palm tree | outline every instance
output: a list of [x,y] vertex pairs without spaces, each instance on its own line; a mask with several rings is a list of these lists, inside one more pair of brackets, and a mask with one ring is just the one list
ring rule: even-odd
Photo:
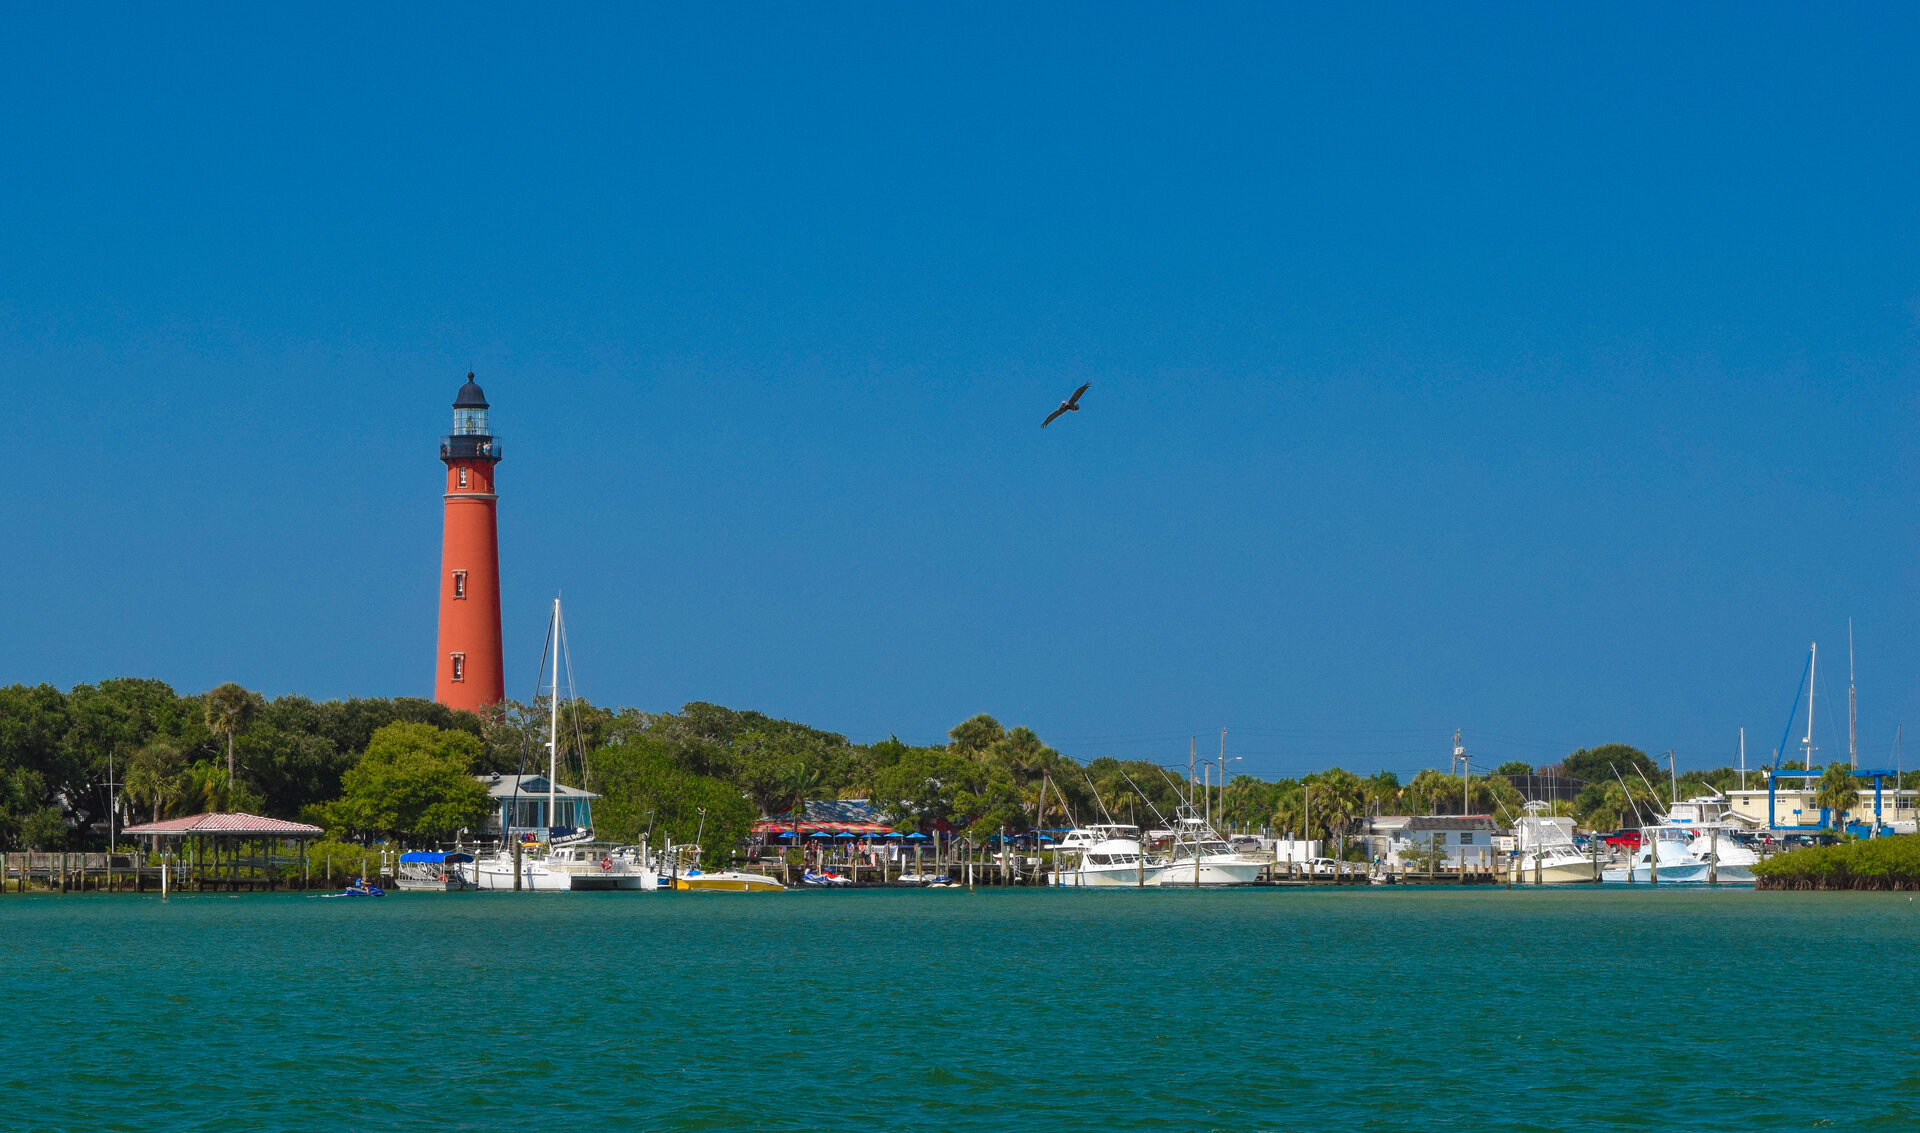
[[160,821],[165,808],[179,797],[183,784],[178,769],[181,752],[176,745],[156,739],[137,751],[131,758],[123,787],[124,794],[135,804],[144,803],[149,809],[152,821]]
[[227,682],[205,694],[204,699],[205,724],[215,735],[225,735],[227,751],[227,789],[230,797],[235,786],[234,739],[238,731],[245,728],[254,714],[255,700],[246,689],[234,682]]
[[1833,827],[1836,832],[1844,829],[1845,814],[1859,805],[1859,787],[1848,764],[1833,762],[1824,770],[1818,782],[1815,805],[1831,813]]

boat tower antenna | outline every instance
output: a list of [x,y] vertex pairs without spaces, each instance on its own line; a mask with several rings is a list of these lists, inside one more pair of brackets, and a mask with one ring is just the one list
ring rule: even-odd
[[1111,813],[1106,806],[1097,787],[1092,782],[1089,776],[1083,771],[1083,776],[1101,812],[1110,825],[1117,825]]
[[1643,826],[1645,825],[1644,817],[1642,816],[1636,803],[1632,798],[1630,790],[1618,770],[1616,765],[1610,763],[1609,767],[1614,773],[1622,788],[1637,821]]
[[[1123,776],[1133,788],[1135,792],[1159,821],[1164,824],[1168,824],[1165,818],[1141,788],[1132,780],[1130,775],[1121,767],[1120,771]],[[1171,783],[1170,777],[1166,775],[1164,768],[1159,768],[1156,764],[1156,768]]]

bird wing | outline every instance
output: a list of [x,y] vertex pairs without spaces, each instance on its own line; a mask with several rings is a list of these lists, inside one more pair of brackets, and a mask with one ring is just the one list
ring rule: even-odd
[[1043,429],[1068,410],[1064,402],[1059,408],[1057,408],[1046,417],[1042,424]]
[[1080,398],[1090,387],[1091,383],[1089,382],[1084,384],[1080,387],[1071,395],[1066,404],[1072,406],[1076,406]]

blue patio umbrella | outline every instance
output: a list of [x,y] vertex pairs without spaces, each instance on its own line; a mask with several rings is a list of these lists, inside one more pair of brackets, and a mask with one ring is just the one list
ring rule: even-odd
[[919,840],[923,841],[928,840],[926,835],[916,832],[905,836],[907,840]]
[[829,839],[833,837],[831,833],[821,830],[815,830],[807,834],[808,839],[819,838],[827,838]]
[[888,839],[901,839],[905,836],[897,831],[889,831],[878,836]]
[[837,841],[839,839],[853,840],[856,836],[849,832],[841,832],[834,835]]

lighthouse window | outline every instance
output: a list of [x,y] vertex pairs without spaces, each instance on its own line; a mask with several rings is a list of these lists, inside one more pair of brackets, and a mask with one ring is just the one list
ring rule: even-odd
[[462,467],[457,470],[457,483],[458,487],[463,489],[468,486],[468,468]]
[[451,680],[457,682],[464,682],[465,657],[463,653],[453,653],[451,657]]
[[453,584],[453,598],[458,599],[465,599],[467,595],[467,571],[455,571],[452,576]]

